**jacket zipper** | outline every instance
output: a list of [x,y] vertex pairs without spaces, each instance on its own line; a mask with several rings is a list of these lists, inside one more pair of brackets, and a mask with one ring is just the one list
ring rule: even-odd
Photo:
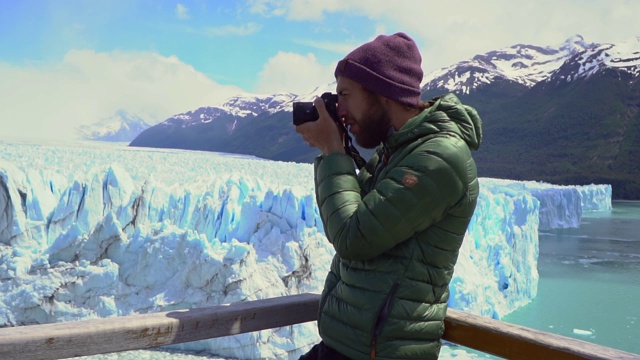
[[370,359],[376,359],[376,352],[377,338],[381,333],[384,326],[389,316],[391,307],[391,303],[394,297],[398,287],[398,283],[396,281],[393,285],[389,293],[386,298],[385,302],[378,314],[375,325],[372,339],[371,344],[371,348]]

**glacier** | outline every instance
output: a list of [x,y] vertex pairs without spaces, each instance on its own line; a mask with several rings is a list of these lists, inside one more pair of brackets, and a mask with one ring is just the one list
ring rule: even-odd
[[[325,235],[315,202],[312,165],[276,162],[230,154],[75,143],[67,144],[38,144],[0,141],[0,308],[0,326],[14,326],[107,317],[206,306],[310,292],[320,293],[334,252]],[[482,178],[478,206],[466,233],[450,288],[449,307],[498,319],[531,301],[537,295],[538,230],[579,226],[584,211],[611,210],[611,185],[561,186],[546,183]],[[198,351],[236,359],[296,359],[319,340],[314,322],[172,346],[174,350]]]

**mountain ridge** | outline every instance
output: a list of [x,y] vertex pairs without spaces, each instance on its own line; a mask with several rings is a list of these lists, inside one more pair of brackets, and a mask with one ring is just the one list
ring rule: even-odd
[[423,87],[423,91],[439,88],[458,93],[466,93],[484,84],[488,84],[498,79],[504,79],[521,84],[529,88],[548,77],[550,73],[569,57],[596,45],[585,42],[582,36],[575,35],[556,47],[544,47],[531,45],[519,44],[513,46],[476,55],[471,59],[459,62],[432,72],[426,75]]

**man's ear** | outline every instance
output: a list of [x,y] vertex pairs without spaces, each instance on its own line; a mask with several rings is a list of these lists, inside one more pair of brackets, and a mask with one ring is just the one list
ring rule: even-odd
[[377,95],[379,101],[386,110],[392,112],[402,109],[404,109],[404,105],[397,101],[388,98],[381,95]]

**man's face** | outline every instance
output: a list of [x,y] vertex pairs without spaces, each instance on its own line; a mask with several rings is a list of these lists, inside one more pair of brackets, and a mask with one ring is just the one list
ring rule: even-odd
[[374,148],[386,139],[391,123],[391,118],[382,103],[376,95],[364,89],[361,85],[350,79],[345,77],[339,77],[338,79],[336,91],[338,95],[338,114],[351,133],[355,138],[356,143],[362,147],[367,149]]

